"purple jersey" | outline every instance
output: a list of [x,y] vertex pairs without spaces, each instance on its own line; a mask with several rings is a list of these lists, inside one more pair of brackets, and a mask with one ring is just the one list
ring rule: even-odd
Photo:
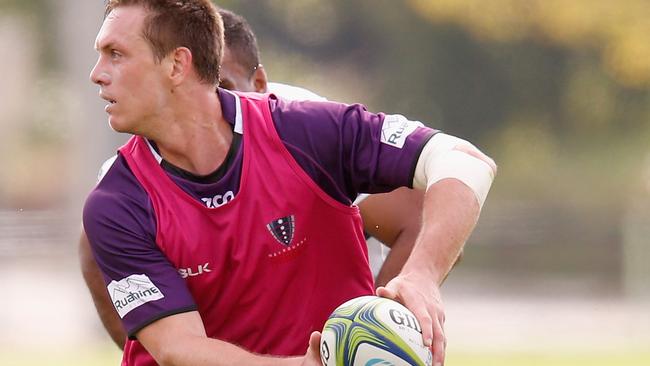
[[[269,103],[272,119],[281,141],[301,168],[321,189],[338,202],[349,205],[358,192],[385,192],[401,186],[410,186],[418,156],[423,146],[435,131],[407,120],[400,116],[368,113],[362,105],[350,105],[328,102],[289,102],[271,96]],[[99,265],[103,272],[107,283],[128,280],[141,286],[151,283],[164,297],[147,292],[142,301],[123,305],[129,307],[122,320],[130,336],[146,325],[164,316],[195,309],[197,304],[186,286],[187,269],[174,267],[156,244],[157,223],[150,198],[135,177],[122,156],[120,154],[88,198],[84,211],[84,226]],[[232,163],[220,179],[213,183],[199,183],[167,173],[174,183],[207,207],[218,207],[229,203],[238,194],[242,168],[243,154],[241,146],[234,154]],[[233,126],[235,133],[241,132],[242,116],[239,101],[234,94],[219,89],[224,116]],[[134,278],[134,274],[146,276]]]

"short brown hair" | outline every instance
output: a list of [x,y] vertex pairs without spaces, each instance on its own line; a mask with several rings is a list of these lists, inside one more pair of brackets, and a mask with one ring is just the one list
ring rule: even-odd
[[141,6],[149,11],[143,25],[143,36],[150,44],[156,61],[159,62],[177,47],[187,47],[192,54],[192,62],[201,80],[216,86],[219,81],[219,70],[223,51],[223,23],[216,7],[210,0],[107,0],[105,10],[105,17],[117,7],[126,6]]

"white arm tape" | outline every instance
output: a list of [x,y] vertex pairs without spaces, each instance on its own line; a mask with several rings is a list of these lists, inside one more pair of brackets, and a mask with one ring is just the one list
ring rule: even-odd
[[450,178],[458,179],[470,188],[474,193],[481,209],[485,201],[494,177],[495,173],[491,166],[486,161],[458,149],[460,147],[477,151],[479,155],[483,155],[474,145],[462,139],[442,133],[438,133],[429,140],[423,149],[418,160],[413,181],[413,187],[419,189],[427,189],[435,183],[443,179]]

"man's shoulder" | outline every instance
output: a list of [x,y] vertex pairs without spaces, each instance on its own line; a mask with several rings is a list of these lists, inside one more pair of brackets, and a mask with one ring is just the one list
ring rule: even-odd
[[112,244],[111,240],[100,238],[112,238],[116,236],[131,235],[139,238],[155,235],[155,219],[150,198],[130,170],[124,158],[119,154],[114,158],[109,159],[104,165],[102,171],[106,169],[101,179],[86,199],[83,210],[83,223],[88,236],[96,243]]
[[103,162],[98,174],[98,183],[90,193],[86,201],[87,205],[91,204],[100,208],[105,208],[124,205],[125,204],[139,203],[141,205],[147,201],[145,192],[128,166],[125,159],[119,153]]
[[97,182],[101,182],[104,177],[111,168],[112,168],[116,161],[118,157],[117,153],[116,155],[113,156],[104,161],[101,166],[97,176]]

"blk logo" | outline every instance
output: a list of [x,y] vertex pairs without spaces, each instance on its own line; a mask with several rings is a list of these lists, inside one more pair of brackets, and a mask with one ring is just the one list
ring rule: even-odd
[[210,263],[204,263],[206,264],[199,265],[194,268],[191,267],[178,269],[178,272],[182,278],[193,277],[201,275],[201,274],[211,272],[210,268],[208,267]]

